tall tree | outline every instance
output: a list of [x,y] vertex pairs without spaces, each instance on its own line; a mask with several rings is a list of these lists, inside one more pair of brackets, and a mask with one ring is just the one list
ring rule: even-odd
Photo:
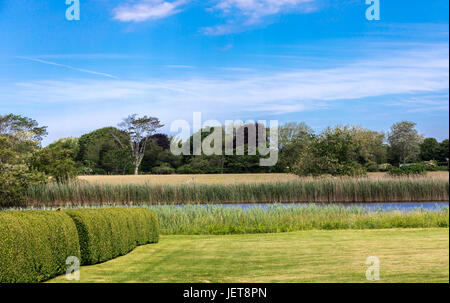
[[281,171],[291,172],[299,156],[306,147],[311,141],[314,134],[313,130],[303,122],[299,123],[295,122],[289,122],[279,127],[279,146],[280,156],[279,160],[277,164]]
[[448,163],[450,157],[449,154],[449,140],[447,139],[443,141],[438,145],[440,145],[439,152],[439,161],[446,162]]
[[[136,176],[139,172],[139,167],[145,154],[146,147],[149,141],[152,140],[151,136],[155,133],[157,129],[162,128],[163,126],[158,118],[145,116],[141,117],[137,117],[137,114],[133,114],[124,119],[118,126],[129,135],[129,142],[134,160],[134,173]],[[122,144],[120,140],[119,139],[119,144]]]
[[25,193],[29,186],[36,185],[40,183],[46,182],[47,178],[44,174],[31,168],[31,163],[33,155],[39,150],[42,137],[46,135],[46,127],[39,127],[35,120],[17,115],[10,114],[8,115],[0,115],[0,206],[20,206],[22,202],[25,202]]
[[39,171],[43,172],[48,175],[50,175],[59,183],[64,183],[68,182],[77,176],[77,170],[75,161],[75,157],[78,151],[78,139],[69,137],[70,138],[62,138],[54,142],[46,147],[39,150],[34,156],[32,166]]
[[420,145],[423,141],[423,136],[419,134],[417,130],[415,129],[416,123],[408,121],[403,121],[394,124],[391,129],[388,135],[388,140],[392,153],[398,158],[401,163],[405,164],[409,160],[415,160],[420,152]]
[[340,126],[335,128],[327,128],[319,135],[313,137],[310,144],[305,145],[304,149],[301,151],[293,170],[296,174],[303,175],[319,175],[323,174],[340,175],[359,175],[365,172],[363,168],[357,161],[359,153],[357,144],[349,126]]
[[434,138],[426,138],[420,146],[420,159],[425,161],[434,160],[439,160],[440,145],[439,145],[438,141]]
[[82,168],[86,173],[103,174],[125,174],[130,172],[133,160],[131,154],[131,150],[128,144],[129,137],[127,133],[114,127],[105,127],[81,136],[79,140],[79,151],[76,160],[82,164]]
[[7,115],[0,115],[0,135],[6,135],[10,136],[12,135],[16,136],[20,133],[26,133],[30,134],[31,138],[36,141],[41,141],[43,137],[47,135],[47,126],[39,127],[38,122],[30,118],[20,116],[20,115],[9,114]]

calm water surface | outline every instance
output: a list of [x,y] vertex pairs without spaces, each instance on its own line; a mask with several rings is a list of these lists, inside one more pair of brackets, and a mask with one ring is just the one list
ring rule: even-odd
[[[413,211],[418,209],[431,210],[439,210],[449,207],[449,202],[416,202],[412,203],[277,203],[277,205],[290,207],[294,206],[296,207],[307,206],[313,204],[319,206],[328,206],[333,205],[347,207],[358,207],[366,209],[368,211],[376,211],[380,210],[389,211],[397,210],[404,211]],[[255,207],[267,208],[274,205],[273,203],[257,203],[247,204],[231,203],[229,204],[216,204],[216,206],[229,207],[240,207],[244,209],[254,208]]]

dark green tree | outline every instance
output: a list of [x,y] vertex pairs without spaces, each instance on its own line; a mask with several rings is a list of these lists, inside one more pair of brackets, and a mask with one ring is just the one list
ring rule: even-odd
[[436,139],[434,138],[426,138],[420,145],[420,154],[419,156],[421,160],[426,161],[435,160],[439,160],[440,156],[440,145]]

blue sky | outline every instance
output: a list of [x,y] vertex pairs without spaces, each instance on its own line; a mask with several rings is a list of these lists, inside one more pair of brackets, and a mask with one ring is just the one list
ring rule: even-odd
[[159,117],[168,129],[172,121],[180,119],[191,121],[193,111],[201,112],[204,120],[255,120],[304,121],[318,132],[326,126],[349,124],[386,132],[395,121],[408,120],[417,122],[420,133],[441,139],[448,138],[449,108],[449,1],[432,1],[380,0],[380,20],[367,21],[365,0],[211,0],[207,1],[185,0],[80,0],[80,21],[68,21],[65,17],[67,7],[65,0],[0,0],[0,114],[13,113],[29,116],[50,127],[46,144],[60,137],[77,136],[103,126],[116,126],[121,119],[132,113],[145,114]]

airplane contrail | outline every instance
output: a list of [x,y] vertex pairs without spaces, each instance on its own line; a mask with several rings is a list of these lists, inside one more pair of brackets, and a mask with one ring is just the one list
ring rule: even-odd
[[68,65],[61,64],[49,61],[39,59],[35,58],[20,56],[15,57],[17,58],[32,61],[41,63],[65,68],[81,72],[97,75],[115,79],[119,78],[110,74],[99,72],[89,70],[75,67]]

